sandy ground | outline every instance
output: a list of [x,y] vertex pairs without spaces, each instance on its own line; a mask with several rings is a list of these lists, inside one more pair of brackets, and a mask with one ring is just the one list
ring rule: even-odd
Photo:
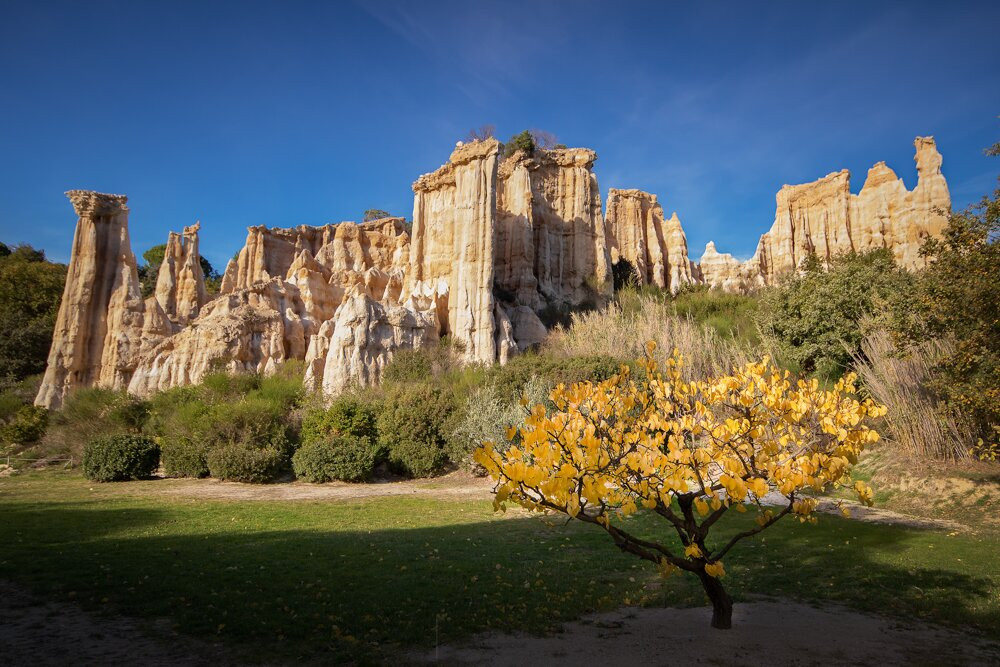
[[236,664],[221,647],[179,636],[163,624],[142,624],[130,618],[100,616],[85,612],[75,603],[42,600],[7,582],[0,581],[0,665],[95,665],[138,664],[153,667],[228,665]]
[[143,495],[156,495],[215,500],[309,501],[326,500],[345,500],[384,496],[399,496],[414,495],[431,497],[490,498],[491,485],[488,479],[476,477],[463,471],[457,471],[440,477],[414,480],[382,481],[365,484],[356,484],[341,482],[314,484],[303,482],[287,482],[268,484],[248,484],[210,479],[163,479],[120,485],[123,493],[133,493],[139,489]]
[[732,630],[720,631],[709,628],[710,612],[709,608],[626,608],[610,613],[591,616],[564,626],[562,633],[546,637],[517,634],[484,634],[458,645],[443,646],[426,653],[407,655],[409,661],[427,664],[462,665],[507,665],[524,664],[559,665],[767,665],[771,667],[786,665],[977,665],[1000,664],[1000,643],[989,642],[959,632],[920,623],[904,622],[856,612],[834,605],[810,606],[803,604],[777,600],[735,605]]

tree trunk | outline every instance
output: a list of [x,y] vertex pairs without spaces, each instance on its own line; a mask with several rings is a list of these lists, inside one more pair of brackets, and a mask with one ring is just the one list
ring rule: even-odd
[[726,592],[719,579],[711,576],[702,571],[697,574],[713,606],[711,626],[717,629],[732,629],[732,600]]

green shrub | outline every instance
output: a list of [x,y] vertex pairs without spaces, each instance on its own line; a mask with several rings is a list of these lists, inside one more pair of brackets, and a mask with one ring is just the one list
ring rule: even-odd
[[930,264],[918,277],[912,299],[901,298],[896,306],[893,326],[897,343],[902,347],[932,339],[953,343],[952,348],[935,363],[927,385],[948,407],[972,420],[983,443],[975,453],[982,458],[995,458],[996,447],[1000,440],[1000,297],[998,285],[1000,270],[1000,186],[966,210],[952,214],[941,239],[928,239],[920,252]]
[[442,470],[448,461],[446,447],[456,409],[449,396],[429,382],[393,385],[387,386],[377,420],[379,443],[386,449],[390,466],[399,473],[415,477],[427,476]]
[[297,437],[293,414],[302,394],[300,377],[294,383],[283,373],[264,378],[253,374],[228,375],[215,372],[206,377],[207,384],[173,389],[154,396],[150,404],[152,413],[146,431],[158,437],[161,443],[165,471],[172,476],[202,477],[210,474],[209,453],[217,448],[232,445],[255,449],[274,448],[287,458],[291,455]]
[[514,135],[503,145],[503,154],[505,158],[509,157],[519,150],[524,151],[529,157],[533,154],[536,147],[534,138],[530,130],[525,130],[520,133]]
[[149,416],[149,404],[122,391],[95,388],[77,389],[69,395],[60,409],[49,413],[49,424],[41,443],[44,454],[79,456],[84,442],[110,436],[142,433]]
[[[488,441],[493,442],[497,450],[505,451],[509,444],[505,434],[510,427],[522,424],[527,414],[527,408],[521,405],[520,399],[513,398],[509,390],[503,390],[496,383],[490,382],[469,394],[460,420],[446,446],[446,451],[451,461],[469,469],[478,474],[486,472],[470,458],[472,451]],[[525,385],[520,388],[520,392],[528,401],[528,406],[540,403],[550,405],[548,399],[549,388],[546,382],[536,376],[532,376]]]
[[384,457],[382,448],[367,437],[334,436],[324,440],[315,440],[308,442],[298,449],[292,459],[293,469],[296,477],[314,483],[321,483],[337,480],[353,482],[361,482],[370,479],[376,466]]
[[897,265],[890,251],[882,249],[860,254],[851,253],[834,258],[828,271],[814,255],[805,263],[801,274],[790,277],[781,285],[765,293],[760,316],[762,331],[777,343],[782,355],[804,371],[831,378],[840,376],[847,368],[853,357],[861,353],[860,344],[868,330],[863,324],[874,316],[878,316],[900,294],[913,290],[913,276]]
[[620,370],[620,362],[612,357],[593,355],[562,357],[544,353],[528,353],[513,357],[506,365],[496,365],[488,369],[486,383],[495,385],[497,391],[505,400],[516,401],[521,397],[523,390],[535,376],[546,385],[553,386],[561,383],[568,384],[581,381],[601,381],[609,378]]
[[36,442],[44,435],[48,421],[48,409],[32,405],[21,406],[14,415],[0,427],[0,440],[13,444],[24,444]]
[[257,448],[234,444],[230,444],[214,448],[207,454],[207,466],[212,477],[223,480],[250,483],[264,483],[272,481],[286,470],[288,461],[287,455],[275,447]]
[[207,458],[210,447],[206,443],[182,436],[162,438],[161,445],[162,462],[165,474],[171,477],[185,477],[200,478],[209,476],[209,470]]
[[304,445],[328,440],[332,436],[339,434],[368,439],[372,442],[377,442],[377,417],[373,405],[356,394],[344,394],[334,399],[327,408],[310,410],[305,415],[302,422],[301,439]]
[[159,449],[154,441],[146,437],[135,435],[117,435],[91,440],[85,445],[83,456],[83,473],[89,480],[100,482],[121,481],[151,476],[159,462]]
[[744,340],[754,346],[761,341],[756,319],[760,304],[760,297],[755,294],[745,294],[731,293],[716,289],[710,289],[705,286],[688,286],[678,292],[673,298],[674,311],[678,316],[688,317],[701,324],[709,326],[722,336]]

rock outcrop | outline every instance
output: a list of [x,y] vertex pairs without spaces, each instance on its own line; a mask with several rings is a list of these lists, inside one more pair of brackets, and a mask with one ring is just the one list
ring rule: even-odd
[[127,197],[73,189],[66,193],[78,217],[64,291],[56,322],[46,370],[36,401],[37,406],[59,407],[68,392],[78,387],[99,386],[119,387],[133,362],[133,352],[137,350],[141,332],[143,307],[136,263],[129,243]]
[[128,384],[130,393],[142,396],[173,387],[200,382],[206,373],[214,370],[266,372],[288,359],[304,359],[308,338],[313,332],[304,316],[305,308],[297,288],[279,279],[272,279],[221,295],[204,306],[198,317],[177,333],[164,339],[143,355]]
[[718,253],[714,242],[708,242],[697,266],[696,279],[701,283],[705,284],[711,288],[720,289],[733,292],[742,290],[745,279],[742,272],[742,264],[729,253]]
[[496,363],[542,342],[548,333],[541,317],[601,305],[612,295],[611,262],[627,259],[641,282],[675,292],[690,283],[737,291],[775,282],[813,252],[826,262],[840,252],[890,248],[899,262],[910,269],[923,265],[917,250],[925,238],[941,234],[950,200],[933,138],[916,139],[919,180],[913,192],[882,162],[873,166],[859,195],[851,195],[848,171],[837,172],[809,184],[783,187],[778,193],[775,219],[752,259],[744,263],[708,244],[698,264],[689,260],[686,236],[676,213],[666,219],[656,195],[637,190],[610,189],[605,220],[593,165],[597,155],[589,149],[536,150],[532,156],[521,151],[501,160],[499,143],[492,139],[458,145],[445,165],[415,181],[412,238],[403,218],[288,228],[249,227],[244,246],[227,267],[219,297],[207,299],[198,248],[199,223],[169,236],[154,295],[143,301],[128,234],[126,197],[85,191],[67,192],[78,218],[71,260],[45,376],[36,403],[58,407],[70,390],[88,385],[122,389],[140,395],[197,382],[214,369],[269,373],[291,359],[305,362],[304,385],[331,395],[353,384],[376,383],[398,349],[423,347],[443,336],[452,337],[469,362]]
[[942,158],[932,137],[919,137],[915,140],[918,183],[914,191],[907,191],[901,179],[882,161],[870,169],[865,184],[857,196],[850,193],[850,173],[845,169],[808,184],[782,187],[777,194],[775,220],[770,230],[761,237],[755,254],[742,270],[747,278],[761,284],[773,284],[782,276],[797,269],[808,255],[815,254],[826,264],[837,254],[853,251],[861,252],[879,248],[890,248],[899,264],[912,270],[924,264],[917,251],[927,237],[939,235],[946,225],[950,196],[941,170]]
[[611,260],[616,263],[624,258],[631,265],[640,284],[654,285],[675,293],[685,285],[695,283],[697,270],[689,258],[686,236],[675,211],[670,218],[665,220],[663,210],[655,195],[637,189],[625,190],[610,188],[606,206],[606,220],[611,248]]
[[182,327],[198,315],[200,309],[208,300],[200,258],[198,243],[199,222],[192,226],[185,227],[180,235],[170,231],[165,250],[165,254],[158,273],[155,291],[155,298],[163,312],[172,323]]
[[537,310],[547,305],[573,306],[585,303],[601,306],[611,295],[611,260],[596,177],[592,170],[596,155],[591,149],[570,149],[539,150],[530,156],[520,150],[500,164],[497,200],[497,222],[494,260],[497,284],[504,292],[513,293],[513,302]]
[[434,172],[421,176],[414,184],[413,234],[404,292],[414,303],[422,308],[433,308],[437,315],[439,335],[450,335],[464,351],[465,359],[492,364],[497,358],[493,289],[494,275],[493,248],[496,223],[496,191],[499,144],[494,138],[457,146],[447,163]]

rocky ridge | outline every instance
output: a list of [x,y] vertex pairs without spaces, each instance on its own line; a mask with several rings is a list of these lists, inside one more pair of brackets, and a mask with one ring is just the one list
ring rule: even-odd
[[628,261],[640,282],[675,292],[692,283],[735,291],[773,283],[796,269],[811,252],[827,262],[838,253],[886,247],[909,269],[923,264],[917,249],[925,238],[942,233],[950,200],[933,138],[916,138],[918,183],[912,192],[883,162],[873,166],[859,195],[852,195],[846,169],[805,185],[785,186],[777,193],[775,220],[751,259],[742,263],[709,243],[697,264],[688,257],[687,240],[676,212],[667,219],[655,194],[611,188],[603,215],[592,150],[580,148],[517,152],[503,159],[496,139],[458,144],[445,165],[415,180],[412,232],[403,218],[288,228],[249,227],[244,246],[226,268],[219,296],[208,299],[198,256],[199,223],[169,235],[154,295],[143,300],[128,234],[127,197],[76,190],[67,193],[78,217],[68,275],[45,376],[35,403],[54,408],[76,387],[101,386],[142,395],[199,381],[213,369],[269,373],[290,359],[305,362],[305,386],[332,395],[353,384],[376,383],[397,348],[418,348],[449,335],[469,363],[498,363],[542,341],[547,333],[541,318],[548,312],[602,306],[612,295],[612,263]]

